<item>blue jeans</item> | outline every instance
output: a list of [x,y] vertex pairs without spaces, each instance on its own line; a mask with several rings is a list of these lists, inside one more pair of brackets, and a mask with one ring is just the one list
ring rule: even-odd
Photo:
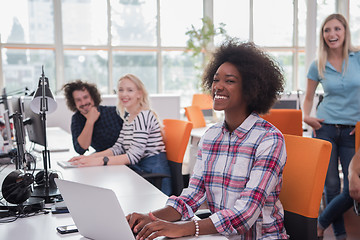
[[[319,217],[318,220],[320,225],[323,229],[327,228],[330,224],[333,224],[334,233],[337,239],[341,239],[347,236],[344,224],[343,213],[347,211],[351,207],[353,202],[349,194],[348,171],[348,167],[352,158],[355,153],[355,135],[348,135],[355,128],[338,128],[332,125],[327,125],[323,124],[321,128],[316,131],[316,138],[322,139],[331,142],[332,148],[331,156],[325,182],[325,189],[326,207]],[[344,177],[343,190],[341,193],[341,185],[338,168],[339,159],[342,167]]]
[[[129,167],[136,172],[141,175],[143,173],[159,173],[169,175],[171,176],[170,168],[168,164],[168,159],[167,161],[166,153],[162,152],[160,154],[145,158],[141,159],[138,163],[134,165],[130,165]],[[171,178],[163,178],[162,180],[162,184],[161,191],[167,195],[170,196],[172,193],[172,187]]]

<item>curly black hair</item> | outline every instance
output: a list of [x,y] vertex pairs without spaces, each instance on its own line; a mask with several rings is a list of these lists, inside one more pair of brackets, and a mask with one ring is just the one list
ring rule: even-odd
[[216,49],[211,60],[205,69],[202,81],[202,86],[205,91],[211,92],[214,76],[217,70],[223,63],[228,62],[234,65],[239,72],[242,78],[242,89],[243,98],[248,105],[248,113],[255,112],[259,114],[263,114],[267,113],[280,96],[281,93],[284,87],[284,79],[282,70],[277,63],[268,55],[261,50],[252,42],[241,42],[236,39],[229,39],[223,43],[220,47]]
[[81,90],[82,91],[87,90],[92,98],[94,102],[94,104],[97,108],[101,102],[102,101],[101,96],[95,84],[84,82],[78,79],[72,82],[66,83],[62,88],[63,91],[64,89],[64,94],[66,99],[66,103],[69,109],[74,112],[77,111],[77,110],[73,96],[73,92],[77,90]]

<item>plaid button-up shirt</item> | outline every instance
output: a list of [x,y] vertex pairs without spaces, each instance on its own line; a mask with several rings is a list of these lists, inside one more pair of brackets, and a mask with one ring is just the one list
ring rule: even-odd
[[205,133],[200,142],[197,160],[194,171],[189,183],[189,187],[182,192],[181,196],[169,198],[167,204],[173,207],[182,214],[183,220],[191,218],[202,203],[206,200],[210,210],[213,214],[210,217],[218,232],[224,235],[238,235],[238,239],[288,239],[284,226],[283,208],[278,197],[281,189],[283,169],[286,161],[286,153],[284,139],[281,133],[272,125],[253,113],[232,133],[228,131],[225,123],[220,123],[213,126]]

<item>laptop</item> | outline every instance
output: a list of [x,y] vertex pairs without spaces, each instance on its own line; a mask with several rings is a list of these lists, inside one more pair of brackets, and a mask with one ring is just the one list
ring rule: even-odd
[[129,226],[123,211],[115,194],[112,190],[69,181],[56,178],[55,181],[57,185],[76,226],[78,227],[79,233],[85,237],[97,240],[97,239],[106,240],[124,239],[135,240],[134,234],[133,233]]

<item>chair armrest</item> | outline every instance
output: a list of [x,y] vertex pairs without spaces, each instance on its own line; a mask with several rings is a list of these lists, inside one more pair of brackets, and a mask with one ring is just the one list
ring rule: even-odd
[[171,177],[170,175],[159,173],[145,173],[140,175],[142,176],[142,177],[146,179],[162,178]]

